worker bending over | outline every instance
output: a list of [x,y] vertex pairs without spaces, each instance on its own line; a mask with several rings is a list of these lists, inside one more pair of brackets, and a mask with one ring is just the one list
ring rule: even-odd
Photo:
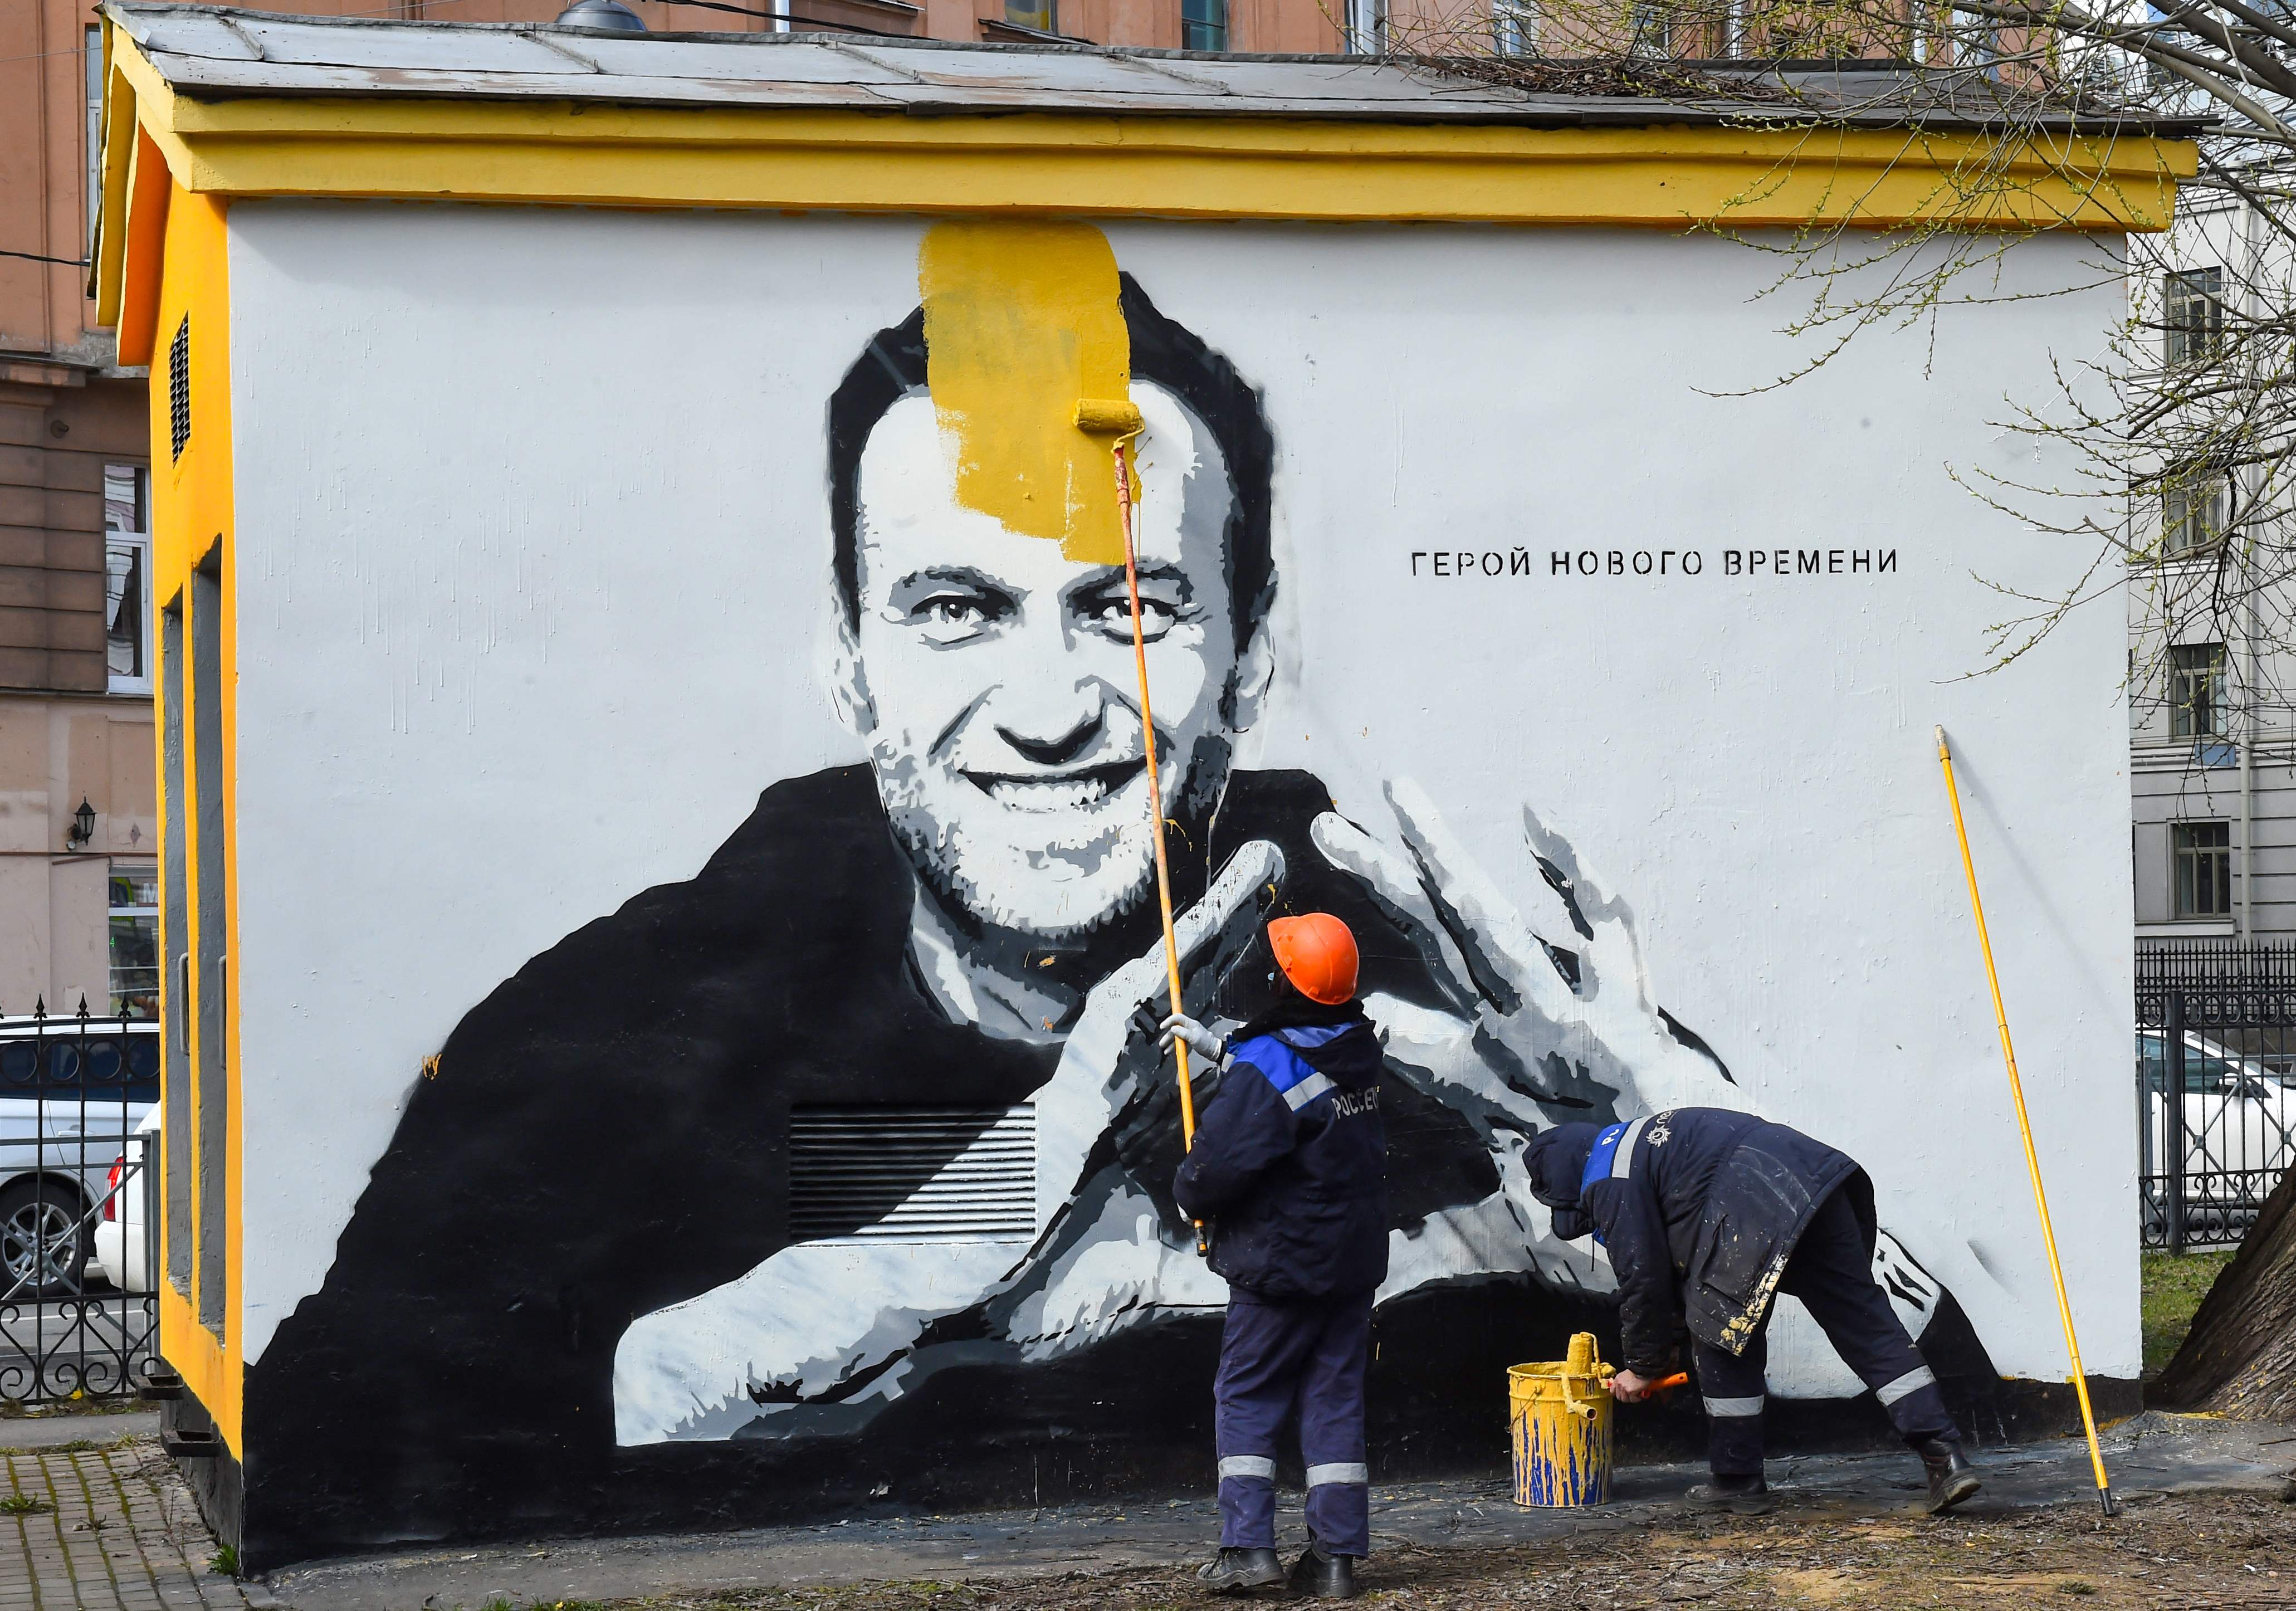
[[1388,1270],[1388,1211],[1384,1186],[1385,1134],[1378,1101],[1382,1048],[1355,994],[1358,958],[1352,933],[1338,917],[1315,912],[1267,924],[1269,1007],[1225,1040],[1183,1015],[1164,1021],[1164,1044],[1183,1039],[1221,1073],[1174,1186],[1178,1204],[1210,1230],[1210,1264],[1231,1286],[1215,1390],[1221,1547],[1198,1576],[1215,1590],[1238,1591],[1283,1582],[1274,1532],[1276,1434],[1296,1406],[1311,1541],[1289,1576],[1293,1591],[1330,1599],[1355,1595],[1354,1566],[1369,1549],[1365,1384],[1374,1293]]
[[1606,1246],[1619,1286],[1624,1360],[1611,1390],[1622,1402],[1641,1399],[1671,1368],[1677,1328],[1685,1322],[1692,1339],[1693,1366],[1710,1422],[1710,1484],[1692,1489],[1693,1500],[1749,1512],[1767,1508],[1763,1466],[1766,1335],[1773,1294],[1790,1293],[1804,1304],[1844,1361],[1872,1391],[1928,1471],[1928,1510],[1942,1512],[1980,1489],[1935,1379],[1872,1274],[1877,1228],[1871,1181],[1855,1160],[1795,1130],[1737,1111],[1685,1107],[1620,1124],[1565,1123],[1538,1136],[1526,1152],[1534,1196],[1552,1209],[1556,1235],[1566,1239],[1591,1233]]

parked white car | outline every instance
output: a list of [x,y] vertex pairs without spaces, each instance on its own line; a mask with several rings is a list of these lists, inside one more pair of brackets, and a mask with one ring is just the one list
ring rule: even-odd
[[112,1194],[110,1173],[159,1101],[160,1050],[159,1024],[152,1021],[94,1020],[84,1030],[70,1018],[0,1017],[0,1303],[78,1293],[84,1281],[102,1205]]
[[[2143,1173],[2158,1180],[2175,1172],[2177,1150],[2182,1151],[2187,1222],[2213,1229],[2232,1229],[2252,1219],[2264,1196],[2296,1161],[2296,1085],[2291,1078],[2191,1031],[2185,1032],[2181,1148],[2170,1139],[2170,1128],[2179,1111],[2169,1104],[2167,1036],[2160,1031],[2144,1031],[2137,1037],[2143,1093]],[[2147,1210],[2157,1221],[2166,1198],[2156,1182]]]
[[93,1263],[95,1272],[120,1293],[152,1292],[147,1214],[151,1182],[145,1171],[157,1159],[162,1111],[155,1104],[144,1116],[112,1164],[107,1177],[107,1191],[94,1225]]

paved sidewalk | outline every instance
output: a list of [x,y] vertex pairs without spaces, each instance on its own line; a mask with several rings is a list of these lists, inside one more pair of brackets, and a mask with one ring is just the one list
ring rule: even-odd
[[[190,1492],[152,1434],[121,1436],[120,1421],[142,1418],[90,1417],[38,1422],[37,1447],[13,1425],[0,1426],[0,1460],[6,1482],[0,1488],[0,1611],[243,1611],[252,1603],[240,1583],[209,1566],[217,1547],[196,1512]],[[254,1603],[268,1606],[271,1599],[258,1587]]]

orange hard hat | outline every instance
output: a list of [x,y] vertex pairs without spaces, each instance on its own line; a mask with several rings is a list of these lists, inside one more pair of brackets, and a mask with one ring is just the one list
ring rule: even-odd
[[1341,919],[1324,912],[1271,920],[1267,928],[1274,957],[1285,976],[1307,998],[1322,1005],[1339,1006],[1349,1000],[1356,992],[1359,957],[1353,933]]

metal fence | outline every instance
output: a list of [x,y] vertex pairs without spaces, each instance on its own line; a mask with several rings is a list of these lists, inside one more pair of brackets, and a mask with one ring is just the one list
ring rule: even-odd
[[139,1133],[158,1108],[160,1078],[159,1025],[148,1019],[49,1016],[43,1007],[29,1016],[0,1017],[0,1399],[18,1404],[130,1394],[141,1385],[156,1351],[156,1117],[148,1134]]
[[2186,941],[2139,948],[2136,958],[2136,1072],[2142,1244],[2177,1252],[2238,1244],[2282,1176],[2296,1163],[2296,942]]

